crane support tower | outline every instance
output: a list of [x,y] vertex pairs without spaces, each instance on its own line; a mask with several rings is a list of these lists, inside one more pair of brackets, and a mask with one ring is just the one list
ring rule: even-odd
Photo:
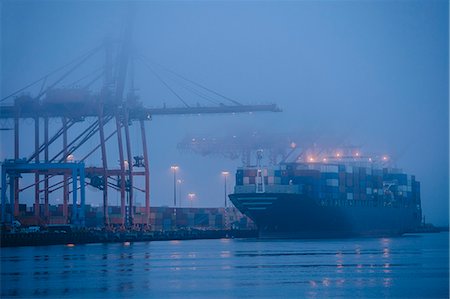
[[[0,119],[13,121],[13,157],[2,163],[2,223],[8,223],[19,216],[19,193],[34,187],[34,215],[36,224],[48,224],[49,194],[58,190],[62,190],[63,208],[62,214],[65,223],[77,223],[83,226],[84,200],[84,185],[90,185],[103,192],[103,213],[105,226],[111,225],[108,209],[111,190],[120,193],[120,225],[127,227],[138,225],[148,226],[150,213],[150,165],[147,146],[146,124],[153,116],[164,115],[232,113],[266,111],[277,112],[281,110],[274,104],[262,105],[246,105],[235,102],[210,106],[191,106],[186,103],[181,107],[145,108],[135,93],[132,79],[128,82],[131,57],[131,24],[126,24],[121,42],[115,43],[107,40],[75,61],[63,75],[45,88],[43,84],[40,92],[35,96],[23,95],[24,88],[2,99],[14,98],[12,104],[0,106]],[[106,54],[102,73],[94,79],[103,79],[102,87],[97,93],[92,92],[88,89],[94,81],[83,87],[67,88],[59,87],[60,83],[72,74],[92,56],[101,51]],[[29,152],[20,146],[21,134],[20,122],[24,119],[32,119],[34,123],[34,148]],[[133,206],[134,191],[144,192],[145,206],[143,220],[134,221]],[[130,125],[138,122],[140,130],[141,155],[133,153],[131,145]],[[114,167],[107,162],[112,139],[116,142],[119,166]],[[100,152],[101,160],[99,166],[85,166],[84,161],[96,152]],[[21,173],[31,173],[34,177],[34,184],[20,188]],[[49,121],[60,120],[61,125],[50,136]],[[135,182],[135,177],[143,177],[144,187],[139,189]],[[84,145],[91,147],[87,154],[83,153],[81,157],[79,149]],[[71,219],[69,219],[69,197],[71,193],[73,200]],[[77,204],[76,196],[78,188],[82,189],[80,205]],[[41,205],[40,199],[43,193],[44,213],[39,211]],[[115,129],[110,133],[105,129],[107,125]],[[75,130],[79,124],[84,124],[81,133],[79,129]],[[8,185],[10,194],[8,210],[7,190]],[[58,178],[62,179],[56,183],[50,184]],[[127,87],[131,90],[125,95]],[[9,183],[5,182],[8,176]],[[117,49],[112,49],[117,44]],[[75,185],[78,180],[80,185]]]

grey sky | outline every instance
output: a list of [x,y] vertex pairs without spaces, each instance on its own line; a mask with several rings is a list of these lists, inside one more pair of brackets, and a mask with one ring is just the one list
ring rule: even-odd
[[[319,141],[335,140],[363,145],[363,151],[385,153],[395,158],[396,165],[415,175],[422,183],[422,199],[424,215],[437,224],[448,223],[449,152],[448,59],[448,1],[308,1],[222,2],[218,1],[178,2],[160,2],[140,1],[135,19],[134,41],[138,50],[154,61],[243,103],[275,102],[283,109],[284,113],[257,113],[250,115],[180,116],[155,117],[148,125],[151,163],[152,205],[170,205],[172,200],[170,164],[180,164],[180,175],[185,181],[182,186],[183,200],[189,190],[198,194],[198,206],[220,206],[223,201],[223,181],[219,172],[225,169],[233,172],[240,162],[180,153],[175,147],[186,135],[198,133],[221,136],[228,132],[239,132],[245,129],[296,136],[314,136]],[[119,1],[2,1],[2,58],[1,93],[2,97],[34,80],[98,44],[107,36],[119,37],[126,5]],[[136,85],[145,106],[181,106],[180,102],[158,82],[144,66],[136,64]],[[11,156],[12,132],[1,131],[1,159]],[[100,196],[93,194],[91,202],[100,203]],[[23,144],[31,141],[24,135]],[[138,129],[133,128],[131,133],[137,135]],[[33,122],[24,121],[25,127]],[[197,99],[189,98],[194,105]]]

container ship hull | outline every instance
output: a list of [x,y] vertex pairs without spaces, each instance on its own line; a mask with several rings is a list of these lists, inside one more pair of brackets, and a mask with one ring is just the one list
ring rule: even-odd
[[353,203],[352,205],[344,201],[322,201],[302,195],[296,194],[270,193],[258,194],[231,194],[230,199],[235,206],[257,224],[260,238],[332,238],[353,237],[398,236],[413,230],[419,224],[416,207],[396,207],[392,205],[386,205],[382,202]]

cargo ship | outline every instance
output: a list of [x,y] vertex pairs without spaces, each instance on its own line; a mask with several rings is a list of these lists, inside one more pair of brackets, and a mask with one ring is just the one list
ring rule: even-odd
[[325,158],[318,163],[311,160],[281,163],[274,167],[263,167],[259,166],[237,168],[235,192],[229,195],[230,200],[240,211],[254,221],[262,238],[331,238],[369,236],[397,236],[413,231],[420,225],[422,217],[420,191],[420,182],[416,180],[415,176],[406,174],[402,170],[378,165],[369,158],[365,161],[351,157],[341,157],[332,161]]

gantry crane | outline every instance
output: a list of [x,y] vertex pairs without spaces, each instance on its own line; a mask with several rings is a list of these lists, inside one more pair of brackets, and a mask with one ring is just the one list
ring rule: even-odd
[[239,133],[234,133],[223,136],[188,136],[178,143],[177,148],[183,152],[192,152],[203,156],[214,155],[219,155],[234,160],[240,158],[244,166],[250,166],[252,162],[256,163],[257,153],[260,149],[265,152],[264,156],[267,158],[270,165],[276,165],[282,159],[286,157],[290,142],[288,137],[279,135],[257,132],[258,131],[246,132],[241,130]]
[[[46,88],[41,90],[36,96],[24,95],[17,96],[24,88],[2,99],[2,101],[15,96],[13,104],[0,106],[0,119],[13,119],[14,143],[14,157],[3,164],[8,166],[2,175],[10,177],[11,221],[19,215],[19,193],[29,188],[35,188],[35,204],[34,215],[38,223],[47,221],[49,214],[49,193],[63,188],[63,216],[66,222],[70,220],[68,207],[69,195],[75,196],[77,191],[75,184],[70,191],[69,183],[77,180],[77,173],[60,165],[70,163],[78,149],[96,138],[98,142],[83,158],[77,159],[77,163],[82,163],[95,152],[101,151],[101,166],[85,167],[84,173],[90,180],[89,184],[103,192],[103,213],[105,226],[110,225],[108,210],[109,189],[117,190],[120,194],[121,210],[121,224],[125,226],[133,226],[133,191],[139,190],[145,193],[145,214],[143,223],[148,225],[150,212],[150,177],[145,122],[151,120],[152,116],[165,115],[230,113],[266,111],[275,112],[281,111],[275,104],[261,105],[244,105],[232,100],[224,101],[212,106],[188,105],[185,101],[183,107],[146,108],[139,101],[132,85],[128,94],[124,95],[131,54],[131,24],[125,27],[114,65],[112,53],[113,42],[106,41],[81,57],[60,77]],[[105,50],[106,56],[103,71],[95,80],[103,79],[103,86],[99,93],[91,93],[88,88],[94,81],[90,82],[83,88],[59,88],[58,84],[70,75],[90,58],[101,50]],[[34,150],[24,159],[20,159],[26,154],[20,146],[20,119],[34,119]],[[135,155],[131,151],[130,123],[139,122],[143,156]],[[119,168],[113,168],[107,163],[108,149],[107,144],[115,135],[117,143]],[[21,167],[14,167],[14,163],[18,164],[27,163],[27,173],[34,173],[34,183],[21,189],[19,185]],[[70,141],[68,132],[87,119],[93,120],[85,128]],[[2,187],[2,222],[6,221],[6,194],[7,182],[5,177]],[[51,137],[49,133],[49,119],[61,119],[62,126]],[[134,176],[144,176],[145,188],[138,188],[134,182]],[[39,196],[44,193],[44,217],[41,218]],[[107,135],[105,125],[115,123],[115,130]],[[62,176],[62,180],[55,184],[50,185],[50,179]],[[44,125],[44,137],[40,136],[40,127],[41,119]],[[50,155],[52,146],[53,153],[62,139],[62,148],[56,149],[56,154]],[[47,75],[34,83],[43,82]],[[38,167],[40,163],[45,163],[45,168]],[[76,200],[71,208],[76,210]],[[129,199],[127,208],[126,201],[127,194]],[[41,191],[41,183],[45,184]]]

